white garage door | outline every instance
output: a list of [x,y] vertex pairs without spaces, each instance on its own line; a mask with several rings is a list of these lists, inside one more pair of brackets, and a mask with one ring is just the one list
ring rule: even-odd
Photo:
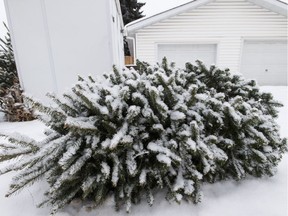
[[175,62],[177,67],[184,67],[187,62],[195,63],[196,60],[200,60],[208,66],[209,66],[216,63],[216,44],[159,44],[158,47],[158,62],[162,62],[163,57],[167,58],[169,62]]
[[259,85],[287,85],[287,41],[245,41],[244,44],[243,50],[242,65],[241,70],[243,74],[246,78],[258,80],[257,81]]

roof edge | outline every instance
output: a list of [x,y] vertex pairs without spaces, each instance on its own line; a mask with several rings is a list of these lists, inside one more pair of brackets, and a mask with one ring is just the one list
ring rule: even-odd
[[138,30],[146,26],[151,25],[162,20],[173,16],[186,11],[192,9],[196,8],[211,2],[216,1],[214,0],[194,0],[173,8],[154,15],[148,17],[144,17],[127,24],[125,27],[127,30],[130,33]]
[[[130,34],[140,29],[158,22],[165,19],[176,15],[185,12],[185,11],[199,7],[211,2],[216,1],[214,0],[194,0],[173,8],[149,17],[144,17],[127,24],[125,27],[126,31],[130,33]],[[246,0],[248,1],[255,4],[271,10],[281,15],[287,16],[288,10],[288,4],[284,2],[277,0]]]
[[281,15],[287,16],[288,10],[288,4],[282,1],[276,0],[272,1],[270,0],[247,0],[250,1],[250,2],[263,7],[271,10]]

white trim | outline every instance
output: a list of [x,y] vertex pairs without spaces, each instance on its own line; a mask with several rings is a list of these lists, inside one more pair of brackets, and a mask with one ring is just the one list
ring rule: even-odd
[[133,46],[133,64],[124,65],[127,67],[128,66],[136,66],[136,47],[135,38],[131,37],[126,37],[126,39],[132,40]]
[[219,56],[220,58],[219,50],[220,42],[219,42],[217,43],[216,44],[216,54],[215,58],[216,58],[215,62],[215,66],[218,66],[219,64],[218,65],[219,61]]
[[18,53],[16,44],[15,43],[14,33],[12,21],[10,14],[10,10],[8,2],[8,0],[4,0],[4,4],[6,12],[6,13],[8,24],[9,29],[10,33],[11,41],[13,49],[17,72],[19,79],[21,88],[25,90],[25,87],[22,76],[22,70],[20,62]]
[[[156,62],[157,64],[158,60],[159,52],[158,53],[159,47],[159,45],[162,44],[167,44],[165,43],[161,43],[155,42],[154,45],[155,54],[154,57],[154,62]],[[172,43],[166,43],[169,44],[174,44]]]
[[58,89],[56,73],[55,68],[54,59],[52,49],[52,44],[50,35],[49,31],[49,27],[48,23],[46,6],[45,1],[46,0],[42,0],[40,1],[42,13],[43,25],[45,33],[45,38],[48,51],[49,56],[49,60],[51,69],[51,76],[52,76],[54,92],[57,93],[58,93]]
[[135,34],[135,44],[136,54],[135,52],[136,61],[138,58],[138,54],[137,52],[138,48],[137,50],[138,38],[138,34]]
[[[109,10],[109,13],[106,13],[106,19],[107,19],[109,24],[110,24],[107,29],[108,30],[109,40],[108,46],[109,48],[109,56],[112,63],[110,66],[112,69],[114,64],[115,65],[114,59],[113,48],[113,40],[114,40],[112,32],[113,32],[113,17],[112,10],[113,4],[111,0],[107,0],[109,1],[106,1],[106,5],[104,6],[108,7],[105,9]],[[116,22],[116,16],[114,19],[114,22]]]
[[119,1],[120,0],[115,0],[116,7],[120,18],[120,21],[121,29],[124,29],[124,25],[123,18],[121,10],[121,5]]
[[244,37],[241,37],[240,40],[241,41],[240,44],[241,42],[240,49],[240,53],[238,61],[239,67],[238,65],[239,70],[238,73],[243,75],[242,70],[242,61],[243,57],[244,43],[245,40]]

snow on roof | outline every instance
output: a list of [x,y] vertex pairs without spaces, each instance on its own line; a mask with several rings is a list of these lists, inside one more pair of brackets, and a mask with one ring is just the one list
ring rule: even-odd
[[[149,17],[144,17],[127,24],[125,27],[126,27],[127,32],[134,32],[140,29],[158,22],[160,21],[187,11],[193,9],[197,8],[201,6],[215,1],[216,0],[194,0],[189,2],[173,8]],[[268,9],[275,12],[285,16],[287,16],[288,6],[287,8],[287,3],[284,2],[280,0],[246,0],[255,4]]]

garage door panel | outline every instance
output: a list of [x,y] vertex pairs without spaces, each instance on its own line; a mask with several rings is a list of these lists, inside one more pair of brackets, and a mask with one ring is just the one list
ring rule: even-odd
[[244,42],[244,46],[246,54],[247,53],[260,54],[262,53],[259,53],[259,49],[268,53],[274,54],[273,53],[277,54],[285,52],[287,52],[287,42],[283,41],[282,42],[268,43],[266,44],[265,40],[264,42],[260,43],[259,42],[255,42],[255,44]]
[[[287,64],[285,64],[286,59],[285,55],[282,55],[276,56],[268,54],[264,55],[263,54],[259,54],[257,55],[253,55],[253,58],[249,57],[244,57],[242,61],[243,61],[248,65],[279,65],[280,67]],[[266,62],[265,63],[265,64],[262,63]]]
[[159,44],[158,47],[158,62],[162,61],[163,57],[166,57],[170,62],[172,61],[176,63],[176,66],[180,67],[184,67],[186,62],[190,62],[193,63],[197,60],[201,60],[203,62],[207,65],[215,64],[216,62],[216,44]]
[[279,71],[279,65],[270,65],[269,68],[267,68],[264,66],[259,65],[255,65],[252,70],[249,66],[244,67],[241,69],[245,70],[244,69],[249,72],[250,72],[250,76],[255,76],[255,74],[266,76],[270,74],[273,75],[277,75],[282,74],[284,75],[288,73],[282,73],[280,69]]
[[241,68],[243,75],[247,78],[252,79],[256,79],[260,85],[287,85],[287,41],[245,41],[244,44],[242,58],[242,64]]

